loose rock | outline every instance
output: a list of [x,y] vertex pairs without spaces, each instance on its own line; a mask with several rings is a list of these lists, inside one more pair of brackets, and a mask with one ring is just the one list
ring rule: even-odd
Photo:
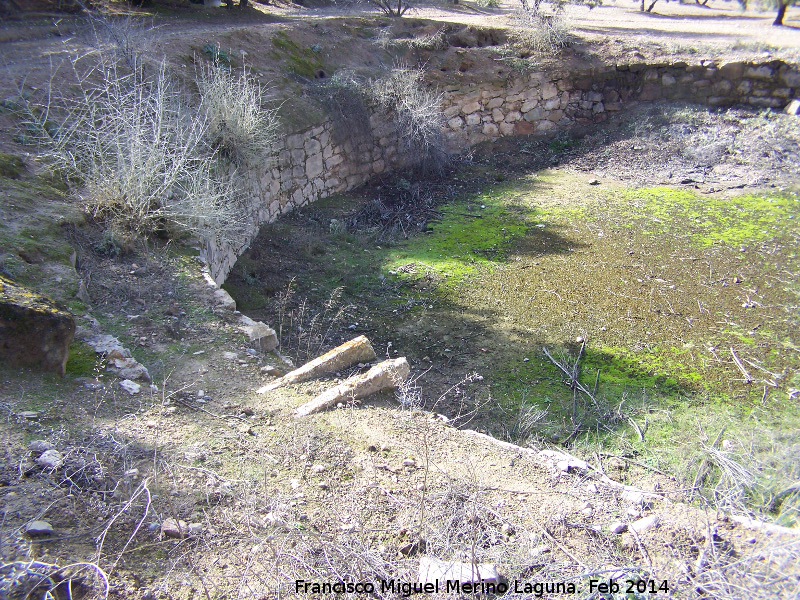
[[638,534],[641,534],[655,527],[657,527],[660,521],[658,515],[653,515],[640,519],[630,524],[628,528]]
[[619,534],[627,530],[627,524],[620,522],[613,522],[610,527],[610,531],[615,534]]
[[63,457],[60,452],[54,449],[49,449],[36,459],[37,464],[50,469],[58,469],[63,463]]
[[161,526],[161,531],[164,536],[171,538],[183,538],[187,536],[189,532],[187,523],[182,520],[176,520],[172,518],[164,520]]
[[364,336],[359,336],[315,359],[275,381],[257,390],[257,393],[262,394],[286,385],[297,383],[318,377],[324,374],[344,369],[360,362],[368,362],[375,359],[376,355],[368,339]]
[[119,381],[119,386],[126,391],[131,395],[134,395],[140,393],[141,387],[140,385],[128,379],[126,379],[120,382]]
[[486,563],[474,565],[470,563],[466,563],[451,561],[443,561],[425,556],[420,559],[419,578],[419,583],[434,583],[438,581],[443,590],[447,581],[458,581],[462,584],[478,582],[491,583],[498,583],[500,579],[495,565]]
[[297,408],[295,413],[299,416],[303,416],[317,412],[334,405],[339,401],[356,399],[371,395],[384,389],[390,389],[395,387],[409,376],[410,368],[405,357],[384,361],[373,367],[365,374],[352,377],[340,384],[328,390],[311,401]]
[[45,452],[54,448],[53,444],[45,440],[34,440],[29,443],[29,447],[31,451],[41,453]]
[[260,349],[265,352],[271,351],[278,347],[278,342],[276,332],[261,321],[255,321],[244,315],[239,318],[242,325],[240,328],[248,337],[251,342],[257,342]]
[[25,528],[25,535],[31,538],[44,537],[51,536],[54,532],[53,527],[49,522],[41,520],[37,520],[28,523]]

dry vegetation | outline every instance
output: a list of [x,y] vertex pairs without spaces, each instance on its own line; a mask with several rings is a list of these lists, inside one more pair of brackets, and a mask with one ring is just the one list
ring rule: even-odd
[[[722,433],[699,443],[703,458],[692,483],[628,457],[616,463],[587,451],[588,464],[565,454],[539,454],[553,447],[544,431],[547,411],[523,407],[515,417],[512,446],[474,432],[490,402],[482,376],[458,374],[444,361],[418,360],[427,369],[396,391],[301,421],[292,416],[295,405],[364,366],[263,398],[252,395],[266,376],[306,361],[354,333],[369,316],[343,298],[340,286],[319,302],[298,292],[292,280],[274,297],[281,352],[267,355],[241,335],[239,317],[216,306],[195,260],[157,240],[194,234],[237,235],[237,175],[269,159],[277,125],[263,86],[249,70],[200,58],[191,81],[168,63],[142,57],[140,30],[120,23],[94,22],[96,51],[71,63],[73,86],[42,88],[17,110],[42,156],[94,221],[63,224],[65,235],[77,252],[72,265],[91,291],[92,309],[80,305],[79,326],[94,333],[113,331],[150,367],[154,385],[135,397],[121,390],[102,359],[78,345],[68,381],[2,368],[0,375],[2,536],[0,540],[0,598],[300,598],[295,581],[373,583],[379,599],[404,598],[424,556],[476,565],[493,562],[512,587],[508,599],[548,595],[541,585],[575,585],[581,597],[590,597],[588,580],[666,580],[669,590],[651,597],[788,598],[797,595],[800,542],[797,532],[756,523],[747,528],[733,517],[746,511],[763,465],[754,454],[722,447]],[[674,172],[676,178],[704,175],[703,185],[797,172],[798,129],[770,115],[733,111],[714,115],[680,107],[661,107],[631,124],[634,132],[594,130],[567,166],[575,171],[604,169],[632,182]],[[324,230],[362,252],[408,236],[444,215],[436,205],[453,196],[453,188],[432,178],[449,166],[441,138],[440,97],[421,88],[421,69],[401,66],[372,79],[344,70],[307,88],[338,120],[341,135],[359,135],[368,122],[367,103],[379,104],[395,124],[408,154],[421,159],[421,181],[381,182],[383,195],[334,220],[319,218]],[[531,13],[517,42],[550,55],[570,43],[569,27],[559,13],[548,17]],[[536,156],[528,166],[550,167],[574,153],[571,137],[517,147]],[[409,41],[378,39],[379,44],[412,52],[441,50],[444,29]],[[297,263],[326,250],[320,241],[282,239]],[[58,467],[43,467],[28,442],[45,439],[64,457]],[[53,521],[55,534],[38,540],[25,537],[25,526],[34,519]],[[659,526],[620,534],[609,530],[614,521],[628,526],[650,515],[659,517]],[[796,511],[800,489],[787,487],[784,496],[760,499]],[[771,469],[786,469],[796,480],[798,456],[775,456]],[[514,159],[490,148],[493,178]],[[437,393],[420,389],[421,374],[439,373]],[[407,293],[407,311],[429,299]],[[469,155],[459,166],[480,167],[481,158]],[[377,354],[396,355],[386,336]],[[569,377],[568,353],[554,357]],[[38,174],[24,174],[20,182],[41,185]],[[445,278],[431,270],[433,287]],[[630,483],[647,488],[647,494],[624,486]],[[380,289],[401,292],[383,280]],[[354,590],[339,597],[365,597]]]

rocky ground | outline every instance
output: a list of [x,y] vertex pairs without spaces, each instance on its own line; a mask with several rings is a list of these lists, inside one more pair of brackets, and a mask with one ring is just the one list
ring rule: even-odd
[[[43,597],[46,587],[57,597],[82,597],[149,598],[296,597],[296,579],[328,584],[340,580],[376,584],[378,597],[400,597],[400,592],[381,588],[380,580],[417,581],[421,556],[492,565],[511,584],[512,597],[528,597],[542,581],[574,584],[582,597],[590,594],[590,580],[653,581],[657,595],[680,597],[789,597],[796,592],[800,543],[797,533],[687,503],[687,494],[673,477],[623,457],[588,457],[586,462],[545,444],[523,449],[473,431],[471,405],[459,402],[481,380],[453,380],[420,411],[419,366],[397,394],[386,393],[304,418],[296,418],[294,408],[364,367],[354,366],[323,378],[258,395],[255,390],[292,368],[291,361],[251,340],[241,314],[206,281],[194,249],[155,241],[145,246],[116,247],[80,215],[80,208],[36,173],[35,156],[27,154],[24,171],[4,176],[3,218],[17,236],[37,218],[48,243],[3,259],[3,271],[21,269],[40,278],[46,291],[70,303],[84,281],[84,304],[75,304],[79,340],[64,378],[0,365],[0,439],[0,502],[2,517],[0,596]],[[739,110],[700,117],[679,107],[640,107],[631,119],[589,132],[579,152],[566,136],[557,145],[530,139],[526,152],[536,151],[531,167],[557,167],[630,183],[675,183],[718,194],[739,187],[797,184],[797,130],[784,120]],[[40,45],[71,43],[59,25],[41,25],[53,37],[17,33],[6,57],[14,75],[45,68],[22,59]],[[476,149],[475,160],[492,157],[499,172],[530,156],[500,145]],[[3,114],[3,151],[22,154],[10,116]],[[345,321],[309,357],[356,333]],[[102,335],[113,335],[120,343],[93,350]],[[391,352],[384,339],[373,339],[378,355]],[[128,351],[135,362],[118,365]]]

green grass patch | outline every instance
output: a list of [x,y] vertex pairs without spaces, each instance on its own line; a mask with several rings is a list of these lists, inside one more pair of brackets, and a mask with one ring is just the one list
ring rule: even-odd
[[796,193],[764,194],[749,194],[731,198],[703,197],[693,192],[664,187],[655,187],[623,191],[616,194],[621,201],[630,205],[625,212],[630,221],[628,226],[639,230],[642,235],[650,236],[666,234],[688,238],[691,245],[698,248],[708,248],[720,242],[733,246],[768,240],[787,231],[799,231],[795,219],[800,212],[800,199]]
[[96,352],[89,346],[82,342],[75,341],[70,344],[68,358],[66,366],[66,375],[73,377],[90,377],[96,374],[99,362]]
[[384,265],[387,270],[393,270],[412,262],[426,266],[445,275],[451,284],[458,283],[481,267],[490,267],[494,264],[505,260],[515,240],[526,234],[532,224],[530,211],[522,207],[509,205],[503,201],[502,191],[479,195],[468,202],[463,201],[446,204],[439,209],[443,214],[442,219],[429,224],[429,232],[412,237],[393,248],[387,253]]

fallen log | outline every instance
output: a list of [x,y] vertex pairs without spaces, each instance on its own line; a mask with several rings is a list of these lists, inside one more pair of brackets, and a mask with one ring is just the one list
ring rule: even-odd
[[258,389],[256,393],[262,394],[280,387],[316,378],[324,374],[337,371],[359,363],[373,361],[376,357],[375,352],[366,336],[359,336],[322,355],[271,383]]
[[406,359],[403,357],[384,361],[373,367],[366,373],[352,377],[332,388],[327,390],[312,400],[295,409],[298,416],[305,416],[325,409],[341,401],[347,401],[368,396],[385,389],[395,388],[409,376],[410,368]]

